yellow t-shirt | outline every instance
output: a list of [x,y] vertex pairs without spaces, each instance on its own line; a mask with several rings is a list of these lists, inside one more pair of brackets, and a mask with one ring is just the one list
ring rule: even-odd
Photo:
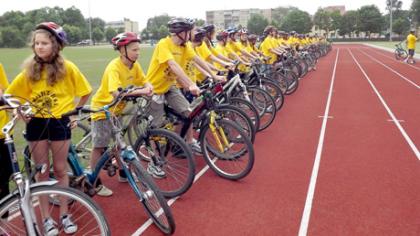
[[179,64],[183,68],[183,64],[195,56],[194,50],[192,48],[188,43],[186,46],[180,46],[173,43],[172,39],[169,36],[165,38],[160,40],[157,44],[151,59],[150,65],[148,70],[146,78],[153,86],[155,94],[164,94],[169,90],[171,86],[175,85],[176,80],[176,76],[171,70],[168,64],[168,60],[173,60]]
[[47,84],[47,71],[44,69],[41,73],[41,79],[36,82],[31,82],[27,76],[25,71],[22,71],[11,83],[5,93],[28,100],[34,105],[33,108],[34,116],[40,118],[61,118],[62,114],[74,109],[76,105],[74,101],[75,97],[81,97],[91,93],[92,89],[88,81],[76,66],[76,65],[65,59],[64,65],[66,73],[64,77],[57,82],[52,86]]
[[[230,42],[227,42],[225,47],[228,51],[229,55],[230,53],[234,53],[238,55],[241,55],[241,50],[242,48],[240,43],[238,42],[228,41]],[[236,58],[230,57],[231,59],[235,59]]]
[[[9,85],[6,74],[3,68],[2,64],[0,64],[0,90],[6,90]],[[6,125],[9,119],[8,118],[7,112],[5,110],[1,110],[3,111],[0,111],[0,131],[1,131],[1,130],[5,124]],[[5,138],[2,132],[1,132],[0,133],[0,139],[4,139]]]
[[[211,52],[205,43],[204,42],[199,46],[194,48],[194,49],[198,56],[207,62],[211,63],[211,61],[210,57],[212,54]],[[195,70],[196,79],[195,77],[196,82],[201,82],[206,78],[199,70],[195,68],[196,72]]]
[[271,36],[267,36],[261,44],[260,47],[262,52],[264,56],[268,57],[272,57],[271,58],[268,62],[268,64],[273,64],[277,59],[277,55],[271,52],[270,49],[274,48],[273,44],[272,43],[272,38]]
[[[216,47],[214,48],[217,54],[224,55],[222,56],[229,57],[229,53],[231,53],[230,49],[226,48],[226,47],[219,43],[218,43]],[[216,68],[220,70],[224,70],[225,68],[221,64],[217,63],[215,63]]]
[[417,39],[415,35],[411,34],[410,33],[407,37],[407,49],[415,49],[416,45],[416,43]]
[[[131,85],[142,86],[146,83],[146,79],[143,71],[139,63],[137,62],[134,63],[132,68],[130,69],[123,63],[120,57],[119,57],[112,60],[108,65],[105,70],[102,78],[100,87],[92,98],[91,104],[92,108],[100,108],[112,102],[114,98],[112,95],[113,92],[118,91],[118,88],[126,88]],[[122,112],[125,106],[125,102],[121,102],[109,110],[114,114],[118,116]],[[92,120],[98,120],[105,119],[106,117],[104,112],[92,115]]]

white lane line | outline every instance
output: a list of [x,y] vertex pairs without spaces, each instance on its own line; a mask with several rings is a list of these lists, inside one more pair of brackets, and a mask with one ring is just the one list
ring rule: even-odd
[[387,111],[389,115],[394,122],[409,145],[418,159],[419,161],[420,159],[420,153],[418,149],[411,139],[405,131],[391,110],[374,85],[364,70],[356,59],[352,53],[350,49],[347,49],[351,55],[361,71],[362,72],[376,94]]
[[[149,218],[146,222],[133,233],[132,236],[137,236],[141,235],[144,231],[146,231],[149,226],[153,224],[153,221],[150,219]],[[193,182],[195,183],[209,168],[209,167],[207,164],[195,177],[195,178]],[[167,202],[170,207],[179,197],[177,197],[172,199],[171,199]]]
[[323,146],[326,128],[330,106],[333,88],[335,78],[336,70],[340,49],[338,49],[337,52],[331,80],[330,88],[325,110],[323,117],[323,121],[320,133],[316,154],[309,185],[304,209],[302,217],[298,235],[301,236],[306,236],[308,228],[313,200],[316,183],[319,170],[320,163]]
[[357,50],[363,53],[363,54],[367,56],[371,59],[375,61],[388,69],[399,76],[403,79],[405,80],[414,86],[418,89],[420,89],[420,86],[418,85],[414,82],[402,75],[398,72],[381,62],[376,59],[373,57],[367,54],[359,49]]
[[[379,51],[372,48],[370,48],[371,50],[369,51],[372,51],[376,53],[377,54],[383,55],[384,56],[388,58],[396,60],[395,57],[390,56],[387,54],[380,52],[384,50],[381,50]],[[400,63],[398,64],[402,64],[407,65],[415,69],[420,71],[420,68],[412,65],[410,64],[408,64],[402,61],[396,61]]]

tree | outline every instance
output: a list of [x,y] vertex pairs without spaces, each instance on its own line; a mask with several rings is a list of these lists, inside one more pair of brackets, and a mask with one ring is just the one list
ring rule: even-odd
[[272,20],[271,24],[277,27],[277,28],[281,28],[280,27],[285,17],[290,11],[295,10],[299,10],[295,7],[277,7],[272,10]]
[[406,34],[409,30],[410,28],[410,24],[408,19],[406,18],[397,18],[393,23],[393,32],[397,33],[398,35],[402,35]]
[[314,16],[313,23],[315,25],[321,30],[325,30],[327,33],[328,36],[329,34],[329,32],[332,26],[330,14],[325,10],[321,8],[319,8],[315,14]]
[[0,41],[2,42],[2,46],[1,44],[0,47],[4,47],[15,48],[23,47],[25,45],[25,41],[24,41],[22,36],[20,32],[17,27],[13,26],[7,26],[9,27],[4,27],[2,28],[0,33],[1,37]]
[[[104,32],[105,30],[105,23],[106,25],[105,21],[100,18],[91,18],[92,21],[91,24],[92,29],[97,28],[98,28],[102,31]],[[90,18],[86,19],[87,24],[89,23],[89,19]]]
[[109,27],[108,27],[105,32],[105,37],[107,42],[111,42],[111,40],[115,35],[116,37],[117,33],[113,28]]
[[312,27],[312,22],[310,17],[308,13],[300,10],[291,10],[286,16],[281,26],[281,29],[287,31],[293,31],[293,30],[303,34],[306,33],[310,32]]
[[76,26],[82,29],[85,28],[87,28],[87,25],[85,19],[82,14],[80,10],[73,6],[64,11],[62,17],[65,24]]
[[358,31],[360,25],[358,11],[350,10],[345,13],[342,18],[341,23],[339,27],[339,33],[341,36],[350,35],[351,35],[351,33]]
[[195,25],[201,27],[199,26],[203,26],[205,24],[205,20],[201,19],[196,19],[195,21]]
[[92,32],[92,38],[95,43],[103,40],[104,39],[104,35],[103,31],[99,28],[94,28]]
[[69,43],[74,44],[82,40],[82,32],[80,28],[76,26],[68,25],[67,24],[62,26],[65,31],[66,32]]
[[412,3],[410,10],[411,10],[411,18],[414,24],[416,25],[420,23],[420,0],[413,0]]
[[256,34],[258,35],[262,35],[263,32],[265,27],[270,23],[268,21],[263,15],[259,14],[252,14],[250,18],[247,23],[247,27],[250,33]]
[[380,33],[382,29],[383,23],[383,19],[381,14],[377,6],[373,5],[367,5],[369,6],[364,6],[362,7],[358,10],[360,18],[360,30],[367,33],[367,34],[369,38],[371,33]]
[[329,13],[331,21],[331,30],[339,30],[342,23],[342,18],[343,20],[342,14],[341,16],[340,11],[337,10]]

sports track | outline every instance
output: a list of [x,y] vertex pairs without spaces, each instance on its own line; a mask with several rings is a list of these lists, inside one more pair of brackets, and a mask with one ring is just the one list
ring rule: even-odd
[[[301,79],[297,92],[285,98],[285,105],[279,112],[274,123],[265,131],[258,133],[255,144],[256,162],[250,175],[237,182],[222,179],[206,167],[201,157],[196,157],[197,167],[196,182],[188,192],[178,199],[169,201],[176,221],[175,235],[382,235],[420,235],[420,63],[409,65],[395,60],[392,53],[362,45],[341,45],[333,45],[333,50],[318,62],[316,71],[311,72]],[[111,198],[94,197],[103,209],[110,223],[113,235],[161,235],[160,231],[149,221],[142,207],[137,201],[128,185],[104,176],[106,185],[115,191]]]

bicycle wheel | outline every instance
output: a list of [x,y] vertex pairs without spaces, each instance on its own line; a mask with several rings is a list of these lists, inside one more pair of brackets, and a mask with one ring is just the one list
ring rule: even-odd
[[[108,223],[100,207],[89,197],[85,194],[77,190],[69,188],[65,188],[57,186],[32,186],[30,189],[30,197],[29,202],[32,206],[32,215],[35,228],[38,230],[39,235],[44,235],[43,228],[43,219],[45,211],[45,208],[42,214],[41,210],[40,198],[57,198],[64,197],[72,200],[68,207],[68,212],[77,228],[76,235],[111,235]],[[21,212],[20,198],[15,190],[12,197],[8,199],[0,205],[0,232],[5,235],[27,235],[23,216]],[[47,212],[55,222],[60,222],[60,209],[58,206],[51,204],[47,204]],[[64,235],[63,228],[58,226],[59,235]]]
[[[142,160],[142,165],[144,166],[148,173],[152,175],[155,182],[159,189],[165,197],[171,198],[182,195],[184,193],[192,186],[195,175],[195,162],[191,151],[183,139],[177,134],[171,131],[164,129],[151,129],[147,131],[147,137],[141,136],[137,139],[134,147],[137,154]],[[155,175],[156,170],[161,171],[161,175]],[[151,157],[151,154],[154,154],[154,161]]]
[[252,103],[242,98],[238,97],[232,97],[230,98],[229,99],[228,104],[232,105],[238,108],[246,113],[248,117],[250,117],[251,120],[256,130],[256,131],[260,131],[260,119],[258,111]]
[[77,152],[79,157],[81,157],[85,159],[89,159],[92,151],[91,147],[92,143],[92,137],[91,130],[89,126],[82,123],[78,122],[76,127],[72,132],[72,140],[71,140],[75,147],[76,152]]
[[292,94],[297,90],[299,83],[299,81],[297,75],[292,71],[288,71],[286,69],[285,74],[284,74],[287,81],[287,89],[285,94],[288,95]]
[[251,141],[253,143],[254,143],[256,134],[256,130],[253,124],[251,119],[247,115],[246,113],[239,108],[236,107],[232,105],[225,104],[221,104],[216,107],[216,110],[217,114],[221,116],[222,118],[230,120],[235,122],[243,129],[247,136]]
[[283,105],[284,103],[284,96],[282,92],[282,90],[279,84],[268,79],[262,79],[261,83],[258,87],[268,92],[274,100],[276,104],[276,110],[279,111]]
[[248,89],[250,101],[256,108],[258,111],[260,118],[260,130],[263,130],[269,127],[273,122],[276,116],[276,107],[274,99],[271,97],[269,93],[262,89],[257,87],[249,87]]
[[[249,174],[253,167],[254,161],[254,150],[251,142],[247,137],[243,130],[235,123],[231,121],[223,119],[219,119],[215,122],[216,129],[213,133],[208,124],[201,128],[200,135],[201,148],[203,152],[204,159],[211,169],[215,171],[221,177],[232,180],[237,180],[243,178]],[[220,149],[219,142],[222,142],[223,148],[222,146],[223,151]],[[227,143],[224,143],[224,138],[226,138]]]
[[[152,220],[158,227],[160,230],[166,234],[172,234],[175,230],[175,222],[170,209],[167,203],[162,194],[158,189],[151,178],[146,172],[138,160],[134,159],[134,160],[128,162],[129,173],[127,175],[129,182],[145,209],[147,213]],[[138,181],[135,181],[135,176]]]

